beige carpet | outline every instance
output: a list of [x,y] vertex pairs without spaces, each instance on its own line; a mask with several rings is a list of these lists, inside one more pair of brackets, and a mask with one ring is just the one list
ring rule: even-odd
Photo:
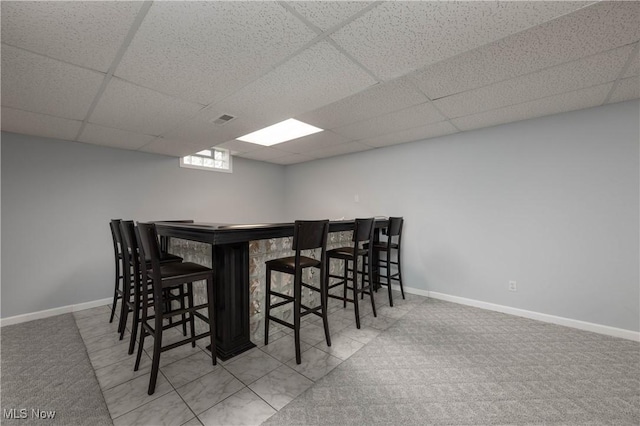
[[268,420],[265,425],[416,425],[439,424],[462,425],[503,424],[640,425],[640,343],[634,342],[432,299],[428,299]]
[[[1,362],[1,403],[0,424],[5,425],[80,425],[92,426],[113,425],[108,410],[72,313],[57,316],[1,328],[0,358]],[[52,411],[55,411],[53,418],[41,419],[37,415],[50,416]]]

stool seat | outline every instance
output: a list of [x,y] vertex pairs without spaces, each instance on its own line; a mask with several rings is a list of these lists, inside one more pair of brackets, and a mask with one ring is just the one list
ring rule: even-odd
[[[277,271],[282,271],[287,272],[295,270],[295,256],[288,257],[282,258],[272,260],[265,263],[270,268]],[[301,268],[315,267],[319,267],[321,261],[308,257],[304,256],[300,256],[300,264]]]
[[[328,273],[328,279],[341,279],[332,283],[328,283],[328,290],[338,287],[343,287],[342,295],[329,293],[327,297],[343,301],[343,308],[346,308],[347,302],[354,304],[354,310],[356,326],[359,330],[361,326],[358,301],[358,294],[363,298],[365,294],[369,294],[371,303],[373,316],[377,316],[373,292],[372,279],[372,270],[370,262],[368,270],[366,267],[366,259],[372,257],[373,253],[373,248],[372,244],[375,226],[375,218],[361,218],[355,220],[355,225],[352,238],[353,246],[347,247],[341,247],[327,251],[328,262],[333,259],[343,262],[343,276]],[[363,258],[361,262],[362,270],[358,269],[359,258]],[[352,291],[353,297],[348,299],[348,290]],[[361,277],[361,285],[358,286],[358,276]],[[350,281],[353,286],[348,286]],[[351,262],[352,267],[348,268]]]
[[[162,279],[176,278],[180,278],[185,276],[190,275],[201,273],[207,274],[211,272],[211,269],[201,265],[189,262],[185,262],[179,263],[175,262],[177,263],[161,264],[160,273]],[[151,276],[152,272],[152,268],[148,268],[148,275]]]
[[[388,286],[389,305],[393,307],[393,298],[391,285],[392,281],[396,281],[400,288],[402,298],[405,299],[401,270],[401,242],[403,223],[403,217],[389,217],[389,226],[383,231],[387,236],[387,240],[373,243],[374,254],[385,253],[385,258],[377,257],[377,262],[374,266],[378,280],[377,284]],[[395,251],[395,262],[391,257]],[[396,273],[392,273],[392,266],[396,269]],[[383,274],[381,270],[385,270]]]
[[[161,252],[160,262],[161,264],[165,263],[174,262],[182,262],[183,258],[175,255],[163,252]],[[151,262],[151,259],[147,257],[144,261],[148,263]]]
[[[161,353],[189,343],[195,349],[197,339],[210,338],[211,347],[212,364],[216,366],[215,317],[214,309],[215,305],[213,282],[214,273],[212,269],[190,262],[161,265],[157,231],[154,223],[138,223],[138,247],[141,259],[150,258],[152,266],[150,270],[142,268],[143,282],[152,281],[152,298],[146,285],[142,287],[142,314],[140,336],[134,371],[138,371],[142,357],[145,337],[150,336],[154,339],[151,370],[148,391],[149,396],[154,394],[159,370]],[[177,325],[183,325],[183,333],[186,337],[186,323],[190,324],[190,337],[170,344],[163,345],[163,331],[169,327]],[[194,301],[193,282],[206,280],[207,303],[195,305]],[[209,331],[196,335],[195,322],[196,317],[209,325]],[[181,314],[183,320],[173,323],[166,324],[164,320]],[[171,304],[176,299],[181,301],[180,309],[172,309]],[[171,296],[166,289],[179,289],[179,295]],[[153,300],[154,310],[153,315],[149,315],[149,300]],[[205,308],[208,312],[208,317],[198,311]],[[187,301],[186,306],[183,302],[186,296]]]
[[[398,247],[399,247],[397,243],[392,243],[388,245],[385,243],[375,243],[373,246],[374,250],[385,251],[386,251],[390,249],[398,249]],[[368,244],[366,244],[364,248],[368,248]]]
[[[301,327],[301,318],[307,315],[313,314],[322,318],[327,346],[331,346],[327,309],[326,248],[329,224],[329,220],[303,221],[297,220],[294,224],[294,231],[292,245],[295,255],[265,262],[266,270],[265,315],[264,319],[265,327],[265,333],[264,342],[265,346],[269,344],[269,330],[270,320],[294,330],[294,337],[296,364],[301,364],[301,343],[300,339]],[[271,276],[273,271],[293,275],[293,296],[280,291],[274,291],[271,287]],[[271,314],[272,309],[279,308],[293,303],[293,324]],[[320,269],[319,287],[303,281],[303,272],[306,268],[316,268]],[[306,294],[303,301],[303,288],[319,293],[320,305],[316,306],[306,306],[315,299],[313,298],[308,299]],[[320,260],[301,255],[301,250],[315,250],[320,249]],[[272,298],[283,299],[274,303]]]
[[[355,253],[354,247],[341,247],[334,249],[330,250],[327,252],[330,257],[335,258],[340,258],[344,259],[345,258],[352,259],[354,256],[354,251]],[[357,256],[366,256],[369,250],[363,249],[357,249]]]
[[[152,268],[152,261],[147,255],[146,260],[143,264],[139,247],[136,236],[135,224],[131,221],[120,221],[120,235],[123,245],[123,264],[131,266],[125,269],[132,273],[124,277],[124,285],[127,296],[123,300],[121,319],[120,340],[124,337],[129,312],[133,313],[133,319],[130,338],[129,354],[133,353],[140,321],[141,314],[143,286],[149,286],[151,282],[143,279],[143,272]],[[164,253],[159,257],[165,260],[161,263],[165,265],[169,263],[180,263],[183,259],[180,257]],[[185,304],[184,293],[182,290],[179,296],[172,292],[170,296],[183,308]],[[183,332],[186,336],[186,321],[183,321]],[[167,302],[167,309],[170,309],[170,302]],[[170,316],[170,324],[173,324],[173,318]],[[150,306],[154,301],[149,301]],[[185,320],[186,316],[182,318]]]

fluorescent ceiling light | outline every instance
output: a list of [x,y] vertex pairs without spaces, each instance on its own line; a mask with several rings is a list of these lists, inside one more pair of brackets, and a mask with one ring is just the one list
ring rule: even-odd
[[289,119],[238,138],[237,139],[241,141],[259,144],[265,146],[270,146],[287,141],[295,139],[322,131],[321,129],[294,119]]

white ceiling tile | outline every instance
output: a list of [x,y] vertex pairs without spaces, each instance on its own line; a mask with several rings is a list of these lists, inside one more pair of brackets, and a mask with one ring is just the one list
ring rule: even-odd
[[374,147],[380,147],[393,145],[427,139],[452,134],[458,131],[449,121],[444,121],[442,122],[434,123],[386,135],[357,141],[359,142]]
[[354,123],[422,103],[428,100],[407,78],[400,78],[387,83],[376,84],[358,93],[297,117],[300,120],[325,129],[334,128]]
[[523,30],[584,6],[590,2],[486,2],[403,2],[385,2],[337,31],[331,37],[376,75],[385,80],[400,76],[425,66]]
[[291,154],[289,155],[269,160],[270,163],[285,165],[294,164],[311,161],[315,159],[312,157],[301,154]]
[[358,142],[349,142],[345,144],[336,145],[305,153],[305,155],[318,159],[319,158],[324,158],[347,154],[352,153],[365,151],[373,149],[371,146],[368,146]]
[[372,78],[327,42],[320,42],[296,56],[256,81],[246,86],[224,101],[215,105],[215,109],[236,116],[273,124],[346,97],[376,83]]
[[109,146],[117,148],[135,150],[140,148],[154,140],[154,136],[131,132],[87,123],[83,131],[78,139],[79,141],[93,144]]
[[561,93],[567,92],[608,82],[616,79],[628,57],[631,46],[626,46],[606,52],[509,80],[436,100],[434,104],[446,115],[451,118],[464,116]]
[[346,20],[369,5],[372,2],[358,1],[290,1],[286,3],[292,7],[309,21],[323,31],[327,30]]
[[640,98],[640,77],[637,76],[632,77],[620,80],[611,97],[608,103],[612,103],[625,101]]
[[211,2],[154,2],[116,71],[116,75],[133,82],[190,101],[208,104],[219,100],[245,85],[300,48],[315,37],[316,33],[276,2],[240,2],[215,1]]
[[214,146],[230,150],[232,155],[236,155],[246,153],[257,150],[262,148],[262,146],[255,144],[247,142],[236,140],[231,140]]
[[537,117],[596,106],[602,104],[613,83],[608,83],[596,86],[515,105],[503,108],[464,117],[452,120],[453,124],[462,130],[469,130],[512,122]]
[[371,138],[376,136],[393,133],[431,123],[445,120],[445,117],[429,102],[413,106],[402,110],[346,126],[332,129],[337,133],[355,140]]
[[[177,143],[173,140],[168,140],[158,137],[149,143],[138,149],[139,151],[159,154],[176,157],[181,157],[192,154],[200,150],[200,149],[184,143]],[[178,164],[176,159],[176,161],[176,167]]]
[[4,107],[1,108],[1,122],[3,131],[46,137],[69,140],[73,140],[79,130],[82,123],[81,121],[67,119]]
[[640,38],[639,11],[640,2],[602,2],[582,9],[549,22],[430,66],[413,76],[416,83],[432,100],[522,75],[634,42]]
[[335,145],[347,143],[350,139],[330,131],[324,131],[317,133],[290,141],[281,143],[273,146],[284,151],[295,153],[303,153],[316,150],[321,148],[328,147]]
[[203,106],[173,98],[151,90],[134,85],[113,77],[109,83],[89,120],[93,123],[150,135],[161,135],[177,124],[196,114]]
[[193,146],[197,146],[203,149],[217,145],[247,134],[255,130],[256,122],[242,117],[237,118],[222,125],[213,124],[213,120],[221,115],[210,110],[203,110],[194,117],[185,121],[162,135],[164,139],[170,140],[174,140],[178,143],[186,143]]
[[287,152],[279,150],[275,148],[269,147],[262,147],[257,150],[245,153],[239,154],[237,156],[244,158],[256,160],[261,161],[268,161],[286,156],[290,156],[292,154]]
[[118,1],[79,1],[75,2],[39,1],[15,2],[2,2],[2,42],[78,65],[106,72],[110,66],[143,2]]
[[48,58],[6,45],[2,45],[2,105],[18,109],[58,116],[63,118],[83,120],[103,80],[103,74]]

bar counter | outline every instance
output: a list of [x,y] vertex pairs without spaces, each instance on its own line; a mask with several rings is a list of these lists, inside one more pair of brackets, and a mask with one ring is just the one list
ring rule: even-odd
[[[257,292],[258,299],[260,295],[261,276],[251,272],[259,269],[265,258],[293,255],[290,249],[294,228],[294,223],[256,224],[185,223],[167,222],[155,222],[159,236],[169,238],[170,251],[182,256],[187,260],[194,261],[184,249],[185,245],[180,246],[180,240],[202,243],[210,246],[210,258],[197,262],[213,268],[216,304],[216,338],[218,357],[224,361],[256,346],[251,341],[250,313],[260,313],[260,300],[255,300],[250,304],[250,292]],[[350,245],[350,232],[354,226],[355,220],[331,221],[329,226],[330,240],[333,246]],[[376,229],[384,228],[389,224],[386,218],[376,219]],[[261,255],[252,257],[252,264],[250,269],[250,255],[255,252]],[[266,239],[272,244],[263,244]],[[254,327],[258,332],[261,327]],[[252,276],[254,282],[250,284]]]

